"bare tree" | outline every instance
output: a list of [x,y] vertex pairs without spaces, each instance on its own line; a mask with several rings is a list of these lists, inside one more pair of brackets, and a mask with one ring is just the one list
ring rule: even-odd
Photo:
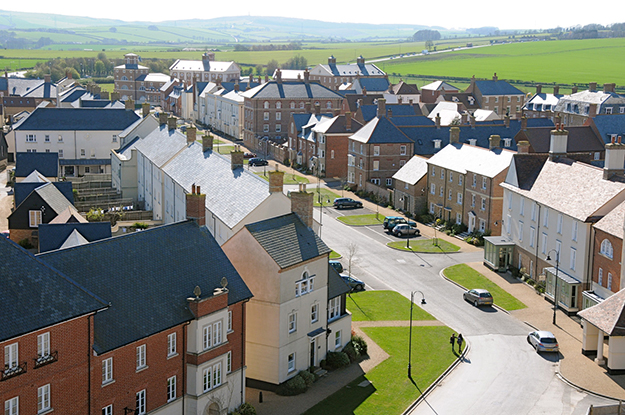
[[348,272],[351,277],[351,271],[351,265],[354,257],[358,251],[358,247],[356,243],[354,242],[350,242],[348,246],[348,255],[347,253],[348,260]]

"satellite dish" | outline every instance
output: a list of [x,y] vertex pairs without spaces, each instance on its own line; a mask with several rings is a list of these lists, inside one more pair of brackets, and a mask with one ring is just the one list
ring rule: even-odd
[[201,290],[199,286],[196,286],[193,291],[193,293],[196,297],[196,299],[199,299],[201,295]]
[[228,281],[226,277],[222,277],[221,282],[221,287],[225,289],[227,287],[228,283]]

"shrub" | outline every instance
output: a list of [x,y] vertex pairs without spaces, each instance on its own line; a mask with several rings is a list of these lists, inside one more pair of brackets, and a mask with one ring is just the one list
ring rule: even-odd
[[347,354],[342,352],[328,352],[326,357],[326,361],[327,365],[331,368],[336,369],[343,367],[348,366],[350,362],[350,360]]
[[316,378],[314,374],[307,370],[303,370],[299,372],[299,374],[305,382],[307,388],[309,388],[315,382]]
[[93,208],[87,213],[86,217],[89,222],[99,222],[103,220],[104,214],[102,210],[98,208]]
[[150,226],[146,223],[142,222],[135,222],[133,225],[134,228],[139,229],[146,229]]
[[351,343],[354,345],[354,349],[355,349],[359,356],[363,356],[367,355],[368,351],[368,347],[366,341],[362,337],[357,335],[353,335],[351,339]]
[[342,352],[346,354],[351,362],[355,362],[358,358],[358,354],[353,345],[352,342],[350,342],[346,344],[342,350]]
[[307,386],[305,381],[302,376],[299,374],[284,383],[279,386],[275,392],[279,395],[286,396],[290,396],[297,395],[303,393],[307,390]]
[[19,241],[18,244],[25,249],[30,249],[34,248],[34,247],[30,241],[30,240],[26,238]]
[[256,415],[256,411],[255,409],[251,404],[247,403],[243,403],[234,411],[229,414],[230,415]]

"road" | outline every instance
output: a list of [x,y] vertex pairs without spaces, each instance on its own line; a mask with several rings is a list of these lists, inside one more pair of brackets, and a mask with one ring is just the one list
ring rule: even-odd
[[[538,355],[525,341],[530,328],[506,313],[493,308],[476,308],[462,300],[462,289],[442,278],[439,272],[446,267],[459,263],[481,261],[483,252],[447,254],[419,254],[393,250],[383,245],[387,242],[399,239],[382,231],[382,226],[349,227],[334,219],[339,215],[353,213],[369,213],[362,210],[340,212],[325,208],[323,218],[323,240],[334,250],[343,254],[347,253],[349,242],[357,243],[357,251],[352,260],[352,274],[367,283],[369,289],[392,289],[409,298],[411,290],[423,291],[427,303],[423,308],[455,331],[463,334],[471,348],[466,360],[455,369],[429,397],[411,413],[416,414],[577,414],[585,413],[590,404],[605,404],[609,401],[577,391],[559,380],[555,373],[558,356]],[[315,219],[319,220],[319,208],[315,212]],[[342,259],[343,265],[347,266],[347,259]],[[445,343],[440,347],[450,347]]]

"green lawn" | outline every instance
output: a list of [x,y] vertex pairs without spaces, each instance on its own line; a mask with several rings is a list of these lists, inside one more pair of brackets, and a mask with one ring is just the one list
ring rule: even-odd
[[482,288],[487,290],[493,295],[494,303],[504,309],[509,311],[526,308],[526,305],[514,297],[487,278],[472,268],[465,264],[459,264],[444,269],[444,275],[448,278],[468,289]]
[[[451,351],[448,343],[452,330],[443,326],[433,326],[429,327],[413,327],[412,338],[412,376],[418,388],[413,385],[407,377],[409,327],[371,327],[362,329],[391,356],[364,376],[359,377],[348,385],[307,411],[305,415],[348,414],[366,415],[391,414],[398,414],[403,411],[431,384],[449,367],[456,357]],[[364,388],[357,385],[366,379],[372,383]]]
[[329,259],[334,260],[334,259],[338,259],[342,257],[340,254],[332,250],[329,256]]
[[322,205],[319,202],[319,193],[321,196],[321,201],[323,206],[333,206],[334,199],[341,196],[325,188],[317,188],[315,185],[313,189],[312,186],[308,188],[308,191],[312,190],[315,194],[314,199],[314,206],[318,207]]
[[384,219],[384,215],[378,214],[380,215],[372,214],[366,214],[364,215],[356,215],[344,216],[338,217],[338,220],[348,225],[354,226],[375,225],[379,225],[383,223]]
[[[286,174],[285,172],[284,178],[284,182],[282,182],[286,185],[290,184],[309,183],[309,180],[305,177],[300,176],[291,174]],[[254,174],[256,174],[260,177],[268,181],[269,180],[268,175],[269,170],[268,168],[267,175],[264,175],[263,172],[258,172]]]
[[[399,293],[394,291],[361,291],[363,292],[353,293],[348,296],[346,307],[352,314],[352,321],[408,321],[410,317],[410,301]],[[413,320],[435,320],[435,318],[418,306],[419,301],[415,300],[415,305],[413,308]]]
[[388,243],[387,246],[405,251],[427,253],[439,253],[456,252],[460,250],[460,247],[437,237],[438,241],[435,245],[432,239],[409,240],[409,248],[406,247],[406,241],[397,241]]
[[215,151],[221,154],[229,154],[234,150],[234,146],[232,145],[222,145],[218,146],[216,144],[213,148],[213,151]]

